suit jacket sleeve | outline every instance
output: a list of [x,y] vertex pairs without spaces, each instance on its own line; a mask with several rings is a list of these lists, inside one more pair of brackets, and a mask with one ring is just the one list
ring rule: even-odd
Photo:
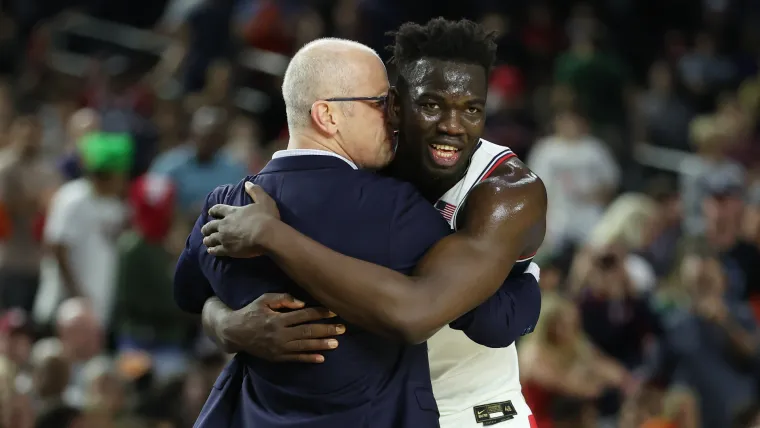
[[200,314],[207,299],[214,296],[214,292],[200,265],[200,255],[206,251],[206,247],[202,244],[203,236],[200,229],[208,220],[208,210],[217,203],[218,189],[208,195],[199,217],[195,223],[177,263],[173,282],[174,298],[178,306],[184,311],[191,313]]
[[409,275],[424,255],[436,242],[450,234],[451,230],[448,224],[434,207],[420,195],[412,185],[405,183],[398,188],[388,233],[389,241],[389,267],[395,270]]
[[537,279],[533,274],[522,271],[518,274],[511,274],[494,295],[474,309],[451,323],[450,328],[461,330],[473,341],[484,346],[495,348],[506,347],[512,344],[521,336],[532,332],[538,320],[541,306],[541,294]]

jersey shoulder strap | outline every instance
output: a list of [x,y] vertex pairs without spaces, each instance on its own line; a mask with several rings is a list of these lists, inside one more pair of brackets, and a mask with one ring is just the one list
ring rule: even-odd
[[457,214],[466,201],[466,199],[473,187],[485,180],[501,165],[507,160],[517,155],[507,147],[497,145],[486,140],[481,139],[478,147],[476,150],[469,168],[464,180],[457,203],[452,216],[451,223],[452,227],[456,229]]

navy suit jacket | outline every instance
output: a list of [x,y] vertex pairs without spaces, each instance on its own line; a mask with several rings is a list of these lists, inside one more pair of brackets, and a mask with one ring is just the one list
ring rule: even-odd
[[[288,278],[268,257],[249,259],[216,258],[206,253],[200,229],[208,220],[207,209],[216,204],[245,205],[251,202],[244,190],[244,181],[254,181],[276,200],[283,221],[315,240],[341,253],[409,274],[423,255],[435,242],[452,232],[438,211],[409,184],[361,170],[355,170],[343,160],[331,156],[307,155],[273,159],[260,173],[237,184],[219,187],[208,196],[204,209],[189,237],[175,274],[175,299],[185,311],[200,312],[206,299],[215,295],[233,309],[239,309],[265,293],[289,293],[311,306],[320,304]],[[354,427],[373,428],[425,428],[438,426],[438,411],[431,388],[426,345],[409,345],[377,336],[349,323],[339,348],[326,354],[324,364],[272,363],[240,353],[220,374],[195,427],[316,428]]]
[[[366,172],[354,171],[340,159],[323,155],[274,159],[256,178],[247,178],[235,186],[222,186],[210,194],[177,266],[175,278],[175,298],[180,307],[189,312],[200,313],[207,298],[217,294],[229,307],[241,308],[265,292],[288,292],[310,304],[319,304],[288,279],[265,258],[243,261],[209,258],[202,244],[200,229],[208,220],[206,210],[217,203],[244,205],[251,202],[243,188],[243,182],[251,180],[263,186],[277,201],[283,220],[320,242],[346,254],[409,273],[427,248],[450,231],[441,216],[408,185]],[[532,330],[538,320],[541,302],[537,279],[529,274],[522,274],[526,266],[515,265],[513,272],[496,293],[484,303],[450,324],[452,328],[462,330],[472,340],[488,347],[505,347]],[[200,426],[220,426],[219,417],[234,419],[238,397],[228,384],[240,383],[246,371],[241,368],[251,357],[238,356],[220,376],[199,420]],[[343,339],[339,349],[328,354],[326,363],[319,367],[356,367],[360,371],[363,362],[341,357],[347,354],[371,359],[387,357],[386,341],[352,326],[349,330],[370,338],[348,343],[368,352],[348,351]],[[276,382],[282,370],[294,373],[295,379],[304,374],[304,383],[321,384],[323,377],[311,377],[315,367],[296,364],[270,364],[260,361],[255,364],[267,373],[273,373],[272,382]],[[415,397],[421,408],[435,410],[435,404],[428,389],[415,387]],[[214,278],[223,273],[226,286],[215,286]],[[295,421],[288,418],[277,424],[260,426],[292,426]],[[352,382],[353,374],[340,371],[346,384]],[[372,251],[387,248],[388,254],[382,257]],[[277,272],[274,278],[262,277],[262,272]],[[345,235],[354,238],[350,243],[340,241]],[[323,372],[333,379],[332,368]],[[374,426],[385,426],[373,417]],[[317,413],[333,411],[322,407]],[[336,422],[322,418],[328,425]],[[404,427],[394,420],[393,426]],[[226,263],[238,266],[232,270]],[[413,377],[416,386],[420,376]],[[425,385],[430,381],[425,372]],[[339,210],[337,218],[331,210]]]

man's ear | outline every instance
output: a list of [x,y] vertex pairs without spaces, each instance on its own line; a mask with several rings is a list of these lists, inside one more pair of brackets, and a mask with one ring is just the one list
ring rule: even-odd
[[396,87],[391,87],[388,92],[387,107],[387,118],[389,126],[394,130],[398,130],[400,126],[401,119],[400,106],[400,99],[398,91]]

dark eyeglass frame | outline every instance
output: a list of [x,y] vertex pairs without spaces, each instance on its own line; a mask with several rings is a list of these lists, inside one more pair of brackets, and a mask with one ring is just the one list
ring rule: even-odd
[[[387,105],[388,95],[375,96],[353,97],[338,97],[328,98],[320,101],[333,102],[340,102],[363,101],[368,101],[376,103],[377,106],[384,109]],[[311,108],[308,112],[311,113]]]

